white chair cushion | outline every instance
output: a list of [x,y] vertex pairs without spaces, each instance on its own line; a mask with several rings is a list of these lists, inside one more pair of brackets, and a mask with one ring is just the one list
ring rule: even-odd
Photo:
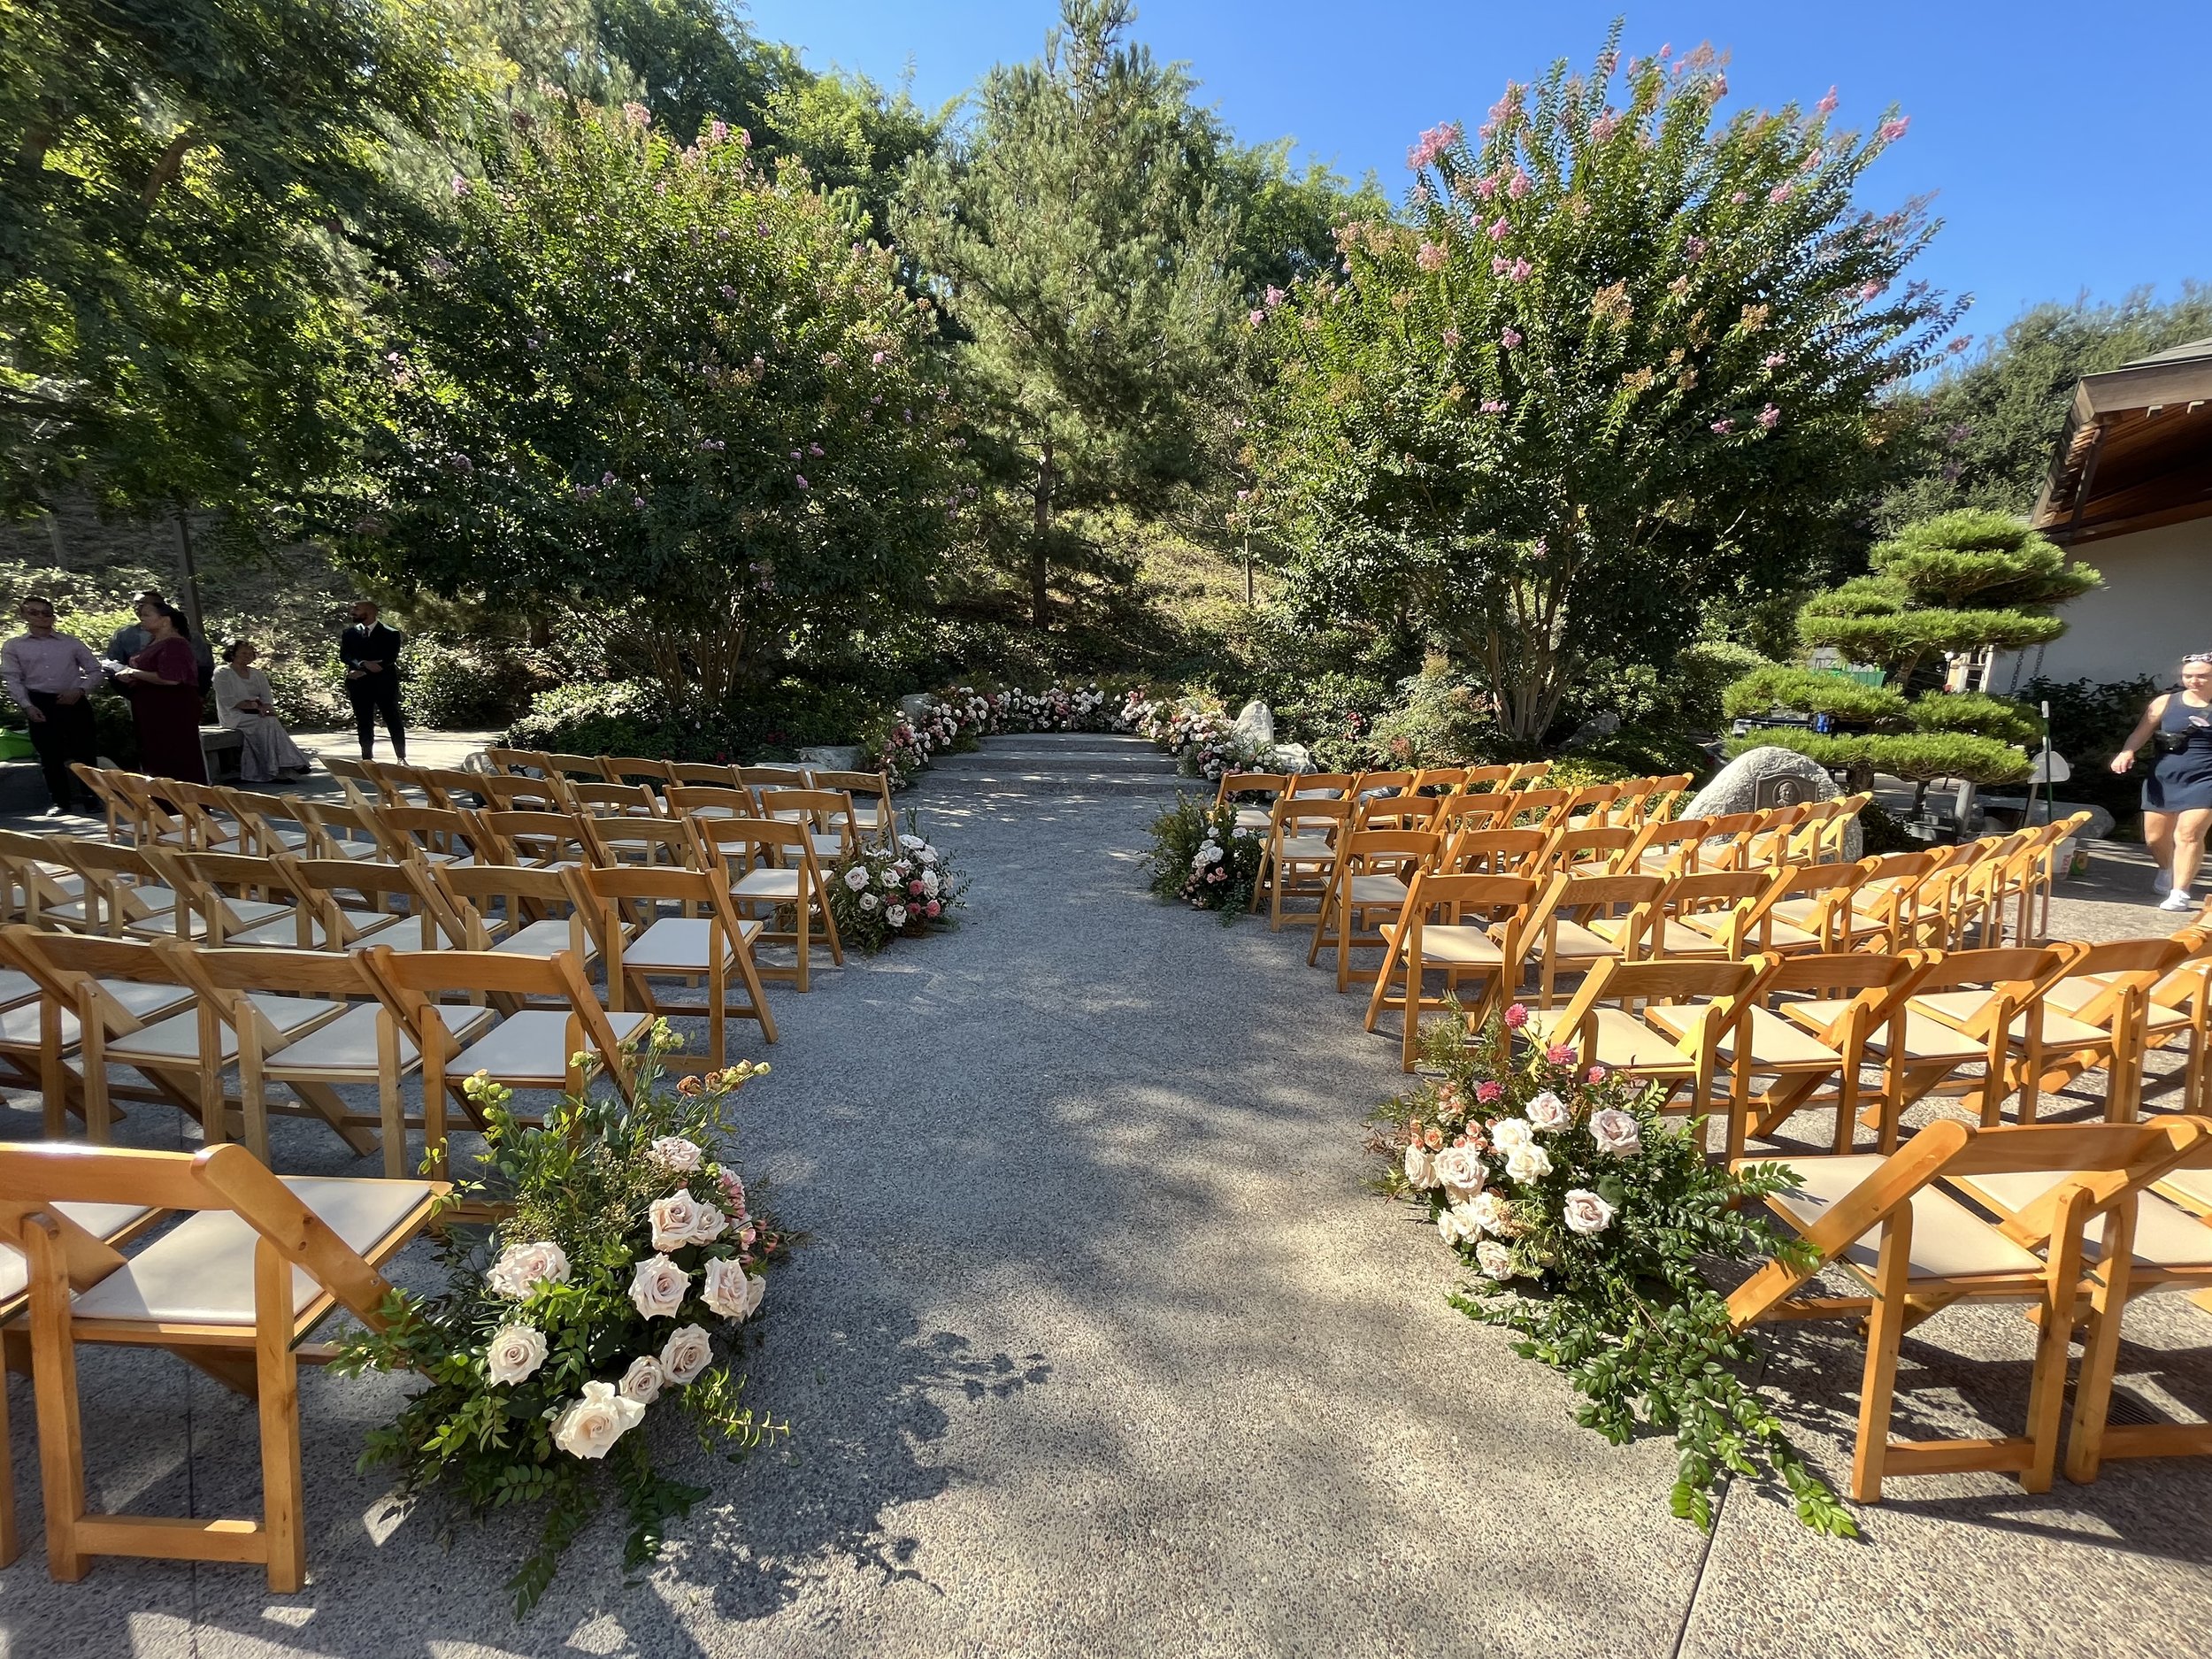
[[[227,1210],[196,1212],[131,1257],[126,1264],[74,1298],[73,1311],[77,1318],[144,1322],[195,1323],[251,1326],[255,1318],[253,1271],[257,1234],[245,1220]],[[429,1194],[428,1184],[416,1181],[331,1178],[286,1178],[284,1184],[352,1248],[365,1254],[384,1240]],[[296,1310],[318,1295],[319,1286],[311,1274],[296,1266],[292,1277],[292,1299]]]
[[[141,1205],[65,1202],[55,1204],[55,1209],[96,1238],[107,1239],[148,1215],[149,1210]],[[0,1243],[0,1304],[20,1295],[27,1286],[27,1264],[25,1256],[11,1244]]]
[[[526,956],[551,956],[571,949],[573,942],[570,923],[565,919],[548,918],[532,922],[492,947],[496,951]],[[582,929],[583,951],[588,958],[595,958],[597,952],[588,928]]]
[[[2212,1226],[2154,1194],[2143,1194],[2139,1200],[2131,1261],[2146,1268],[2212,1268]],[[2041,1171],[1977,1175],[1964,1184],[1976,1196],[1985,1196],[1993,1208],[2016,1214],[2031,1207],[2053,1187],[2072,1178],[2062,1172]],[[2084,1232],[2084,1253],[2093,1262],[2101,1258],[2107,1217],[2093,1217]]]
[[[338,1018],[316,1026],[265,1057],[265,1071],[272,1078],[281,1079],[294,1074],[352,1072],[373,1079],[378,1071],[378,1026],[382,1010],[376,1004],[364,1003],[351,1006]],[[403,1074],[418,1059],[417,1048],[403,1029],[396,1032],[399,1068]],[[487,1009],[479,1027],[491,1018]]]
[[739,898],[795,902],[799,896],[800,871],[793,869],[756,869],[746,873],[732,887],[733,894]]
[[[1429,964],[1496,966],[1503,964],[1502,949],[1483,927],[1472,925],[1429,924],[1423,927],[1419,935],[1423,961]],[[1398,925],[1386,924],[1380,930],[1386,938],[1396,939],[1402,930]]]
[[1398,876],[1386,874],[1355,874],[1349,879],[1349,899],[1354,905],[1401,905],[1408,891],[1406,883]]
[[[568,1016],[565,1010],[526,1009],[510,1016],[485,1036],[471,1044],[446,1067],[449,1079],[461,1079],[484,1070],[496,1081],[526,1087],[559,1087],[566,1079],[569,1052],[565,1046]],[[652,1020],[649,1013],[610,1011],[606,1016],[618,1039],[625,1039]],[[451,1026],[460,1009],[442,1007],[440,1012]]]
[[[1915,1279],[2040,1273],[2041,1263],[1943,1192],[1926,1187],[1913,1195],[1909,1277]],[[1802,1231],[1812,1227],[1826,1211],[1847,1195],[1885,1160],[1879,1153],[1791,1158],[1788,1165],[1804,1179],[1800,1190],[1777,1194],[1771,1201]],[[1879,1228],[1870,1231],[1845,1250],[1843,1259],[1870,1276],[1878,1263]]]
[[[707,965],[710,923],[706,918],[664,918],[655,921],[646,931],[623,949],[624,967],[646,972],[704,972]],[[748,940],[761,931],[763,925],[756,920],[740,924]],[[725,966],[734,959],[734,952],[725,941],[723,954]]]
[[[201,1056],[197,1012],[187,1011],[169,1017],[108,1043],[105,1053],[111,1060],[129,1064],[145,1061],[196,1064]],[[325,1000],[288,997],[269,993],[254,993],[248,999],[272,1023],[281,1036],[294,1038],[340,1015],[346,1005]],[[237,1051],[236,1035],[227,1024],[218,1025],[221,1056],[228,1061]]]

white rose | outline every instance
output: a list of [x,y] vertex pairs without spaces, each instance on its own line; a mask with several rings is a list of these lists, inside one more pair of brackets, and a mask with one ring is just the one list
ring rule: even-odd
[[916,856],[918,862],[925,866],[933,865],[937,861],[939,856],[934,849],[926,846],[917,852]]
[[698,1169],[703,1160],[702,1150],[695,1143],[683,1137],[667,1136],[656,1139],[648,1149],[653,1161],[664,1169],[676,1173],[687,1173]]
[[1612,1222],[1617,1210],[1594,1192],[1581,1188],[1569,1189],[1564,1198],[1563,1218],[1569,1229],[1578,1233],[1587,1235],[1603,1232]]
[[1514,1152],[1507,1160],[1506,1171],[1509,1177],[1517,1184],[1527,1185],[1539,1180],[1550,1172],[1552,1166],[1548,1156],[1542,1148],[1531,1145]]
[[1455,1202],[1470,1198],[1481,1190],[1486,1177],[1486,1171],[1479,1157],[1471,1147],[1448,1147],[1435,1156],[1434,1174]]
[[571,1266],[559,1246],[549,1241],[509,1246],[487,1275],[487,1284],[495,1294],[517,1300],[526,1300],[538,1283],[567,1284],[571,1277]]
[[509,1324],[495,1331],[487,1349],[488,1374],[493,1384],[511,1384],[524,1381],[541,1366],[549,1348],[544,1333],[528,1325]]
[[885,909],[885,919],[888,926],[895,930],[902,929],[907,924],[908,913],[904,904],[892,904]]
[[656,1401],[666,1379],[657,1357],[643,1355],[634,1360],[626,1371],[617,1390],[624,1398],[649,1406]]
[[1492,1240],[1485,1239],[1475,1247],[1478,1263],[1482,1271],[1493,1279],[1502,1280],[1511,1277],[1510,1254],[1507,1247]]
[[617,1441],[643,1417],[645,1405],[618,1394],[613,1385],[600,1380],[585,1383],[580,1398],[566,1409],[557,1420],[551,1434],[556,1445],[573,1456],[595,1460],[603,1458]]
[[1600,1150],[1611,1156],[1624,1156],[1640,1150],[1640,1130],[1637,1120],[1626,1111],[1608,1108],[1592,1114],[1589,1127]]
[[1570,1108],[1554,1093],[1548,1090],[1539,1094],[1530,1100],[1525,1108],[1525,1117],[1535,1131],[1551,1132],[1564,1128],[1571,1119]]
[[687,1386],[703,1372],[711,1361],[710,1334],[702,1326],[693,1323],[679,1328],[665,1341],[658,1361],[669,1383],[678,1386]]
[[628,1294],[641,1315],[648,1318],[675,1316],[689,1288],[689,1276],[664,1255],[657,1255],[638,1263]]
[[844,880],[849,888],[856,893],[864,889],[869,885],[870,874],[864,866],[856,864],[846,872]]
[[934,897],[940,890],[941,883],[935,872],[926,868],[920,877],[925,896]]
[[864,911],[872,911],[879,908],[880,902],[872,892],[862,895],[860,904]]
[[699,1203],[687,1192],[680,1192],[651,1203],[649,1212],[651,1225],[651,1241],[656,1250],[669,1251],[692,1242],[701,1222]]
[[1501,1119],[1493,1125],[1490,1133],[1493,1145],[1501,1153],[1509,1156],[1516,1152],[1528,1148],[1532,1143],[1532,1130],[1525,1119],[1509,1118]]
[[1469,1206],[1471,1217],[1484,1233],[1502,1236],[1508,1234],[1509,1228],[1508,1203],[1496,1190],[1486,1190],[1474,1197]]
[[900,872],[895,869],[887,869],[881,875],[881,884],[885,888],[895,890],[902,886]]
[[710,1244],[721,1236],[727,1225],[727,1217],[713,1204],[702,1202],[697,1206],[697,1219],[687,1240],[689,1243],[696,1245]]
[[759,1304],[765,1280],[746,1275],[742,1263],[733,1257],[713,1260],[706,1264],[702,1297],[712,1310],[733,1321],[743,1321]]
[[1427,1190],[1439,1185],[1432,1156],[1420,1146],[1409,1146],[1405,1148],[1404,1158],[1405,1177],[1409,1184],[1417,1190]]
[[1477,1236],[1479,1228],[1469,1204],[1453,1204],[1438,1213],[1437,1224],[1440,1233],[1448,1244],[1456,1244]]
[[909,850],[919,850],[927,845],[921,837],[902,833],[898,838],[899,846]]

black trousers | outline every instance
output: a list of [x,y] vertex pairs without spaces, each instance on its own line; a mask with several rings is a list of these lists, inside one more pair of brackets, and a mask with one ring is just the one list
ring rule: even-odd
[[56,694],[31,691],[33,704],[46,718],[29,723],[28,733],[54,804],[65,810],[88,797],[88,792],[69,770],[72,762],[97,765],[96,738],[93,710],[87,696],[70,704],[60,703]]
[[388,732],[396,759],[405,761],[405,731],[396,677],[370,676],[359,680],[347,682],[347,691],[354,710],[362,759],[373,758],[375,724],[380,718]]

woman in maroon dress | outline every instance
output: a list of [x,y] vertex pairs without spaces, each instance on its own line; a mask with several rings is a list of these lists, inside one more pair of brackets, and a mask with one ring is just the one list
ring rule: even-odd
[[202,703],[196,657],[189,641],[179,632],[177,614],[163,603],[142,603],[137,613],[149,641],[115,677],[129,687],[141,752],[140,769],[147,774],[200,783],[207,782],[200,734]]

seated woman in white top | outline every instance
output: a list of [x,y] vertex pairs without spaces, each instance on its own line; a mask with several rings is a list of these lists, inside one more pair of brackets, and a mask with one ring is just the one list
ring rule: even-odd
[[276,781],[280,776],[300,777],[311,769],[311,759],[295,744],[274,713],[273,694],[265,674],[251,666],[258,652],[250,641],[235,639],[225,648],[223,664],[213,672],[213,691],[220,726],[239,732],[242,741],[241,780],[249,786]]

